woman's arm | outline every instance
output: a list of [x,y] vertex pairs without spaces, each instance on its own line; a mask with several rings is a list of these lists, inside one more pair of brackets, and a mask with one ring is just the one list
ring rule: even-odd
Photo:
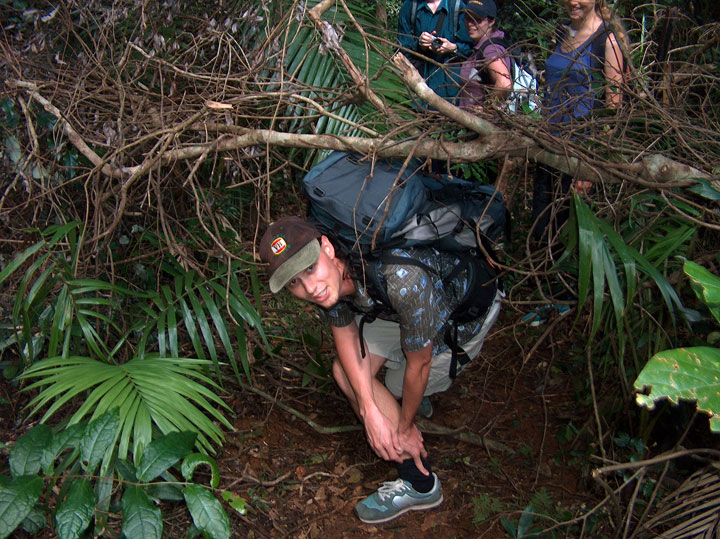
[[506,99],[512,89],[512,77],[507,65],[506,59],[501,57],[494,60],[487,66],[488,71],[493,82],[492,90],[496,95],[502,99]]
[[609,108],[616,108],[622,103],[622,90],[624,83],[623,57],[622,52],[614,34],[610,33],[607,38],[605,49],[604,76],[607,82],[606,93],[606,103]]

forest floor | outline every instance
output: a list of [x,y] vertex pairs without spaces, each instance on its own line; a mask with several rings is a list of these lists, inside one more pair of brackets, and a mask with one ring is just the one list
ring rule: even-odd
[[[229,510],[234,537],[510,537],[501,521],[516,527],[523,510],[532,502],[535,513],[531,528],[541,531],[593,504],[599,496],[587,474],[587,448],[571,446],[566,435],[590,417],[590,411],[578,406],[573,378],[555,358],[559,350],[572,349],[572,343],[558,341],[570,333],[571,317],[556,320],[541,346],[527,354],[549,327],[533,328],[517,325],[518,314],[508,311],[502,314],[479,357],[462,373],[447,392],[433,396],[434,416],[421,424],[431,463],[443,486],[444,502],[435,510],[409,513],[385,525],[365,526],[354,516],[353,505],[376,489],[381,482],[396,479],[396,467],[374,456],[352,411],[333,382],[304,384],[300,368],[313,356],[332,358],[328,338],[310,354],[306,346],[284,345],[272,360],[260,360],[253,366],[253,391],[240,388],[234,380],[227,379],[225,399],[234,411],[234,431],[226,433],[227,441],[216,456],[221,470],[220,490],[228,490],[247,501],[245,515]],[[25,424],[23,406],[29,395],[17,391],[2,378],[0,414],[0,435],[5,443],[10,443],[35,423]],[[165,537],[185,537],[191,522],[185,505],[164,507]],[[297,313],[304,332],[312,326],[313,312]],[[579,528],[564,528],[545,536],[577,537]]]
[[[480,356],[466,369],[447,392],[433,396],[434,416],[421,425],[431,462],[443,485],[444,502],[437,510],[410,513],[384,525],[366,526],[354,516],[353,505],[376,489],[379,483],[397,478],[395,467],[374,456],[349,406],[332,382],[320,390],[315,383],[304,388],[297,370],[289,366],[267,375],[256,369],[255,385],[272,398],[248,391],[236,391],[228,401],[235,412],[235,432],[231,432],[219,457],[222,479],[220,488],[229,490],[248,501],[246,516],[234,515],[237,536],[272,537],[511,537],[503,526],[503,519],[515,528],[524,509],[532,502],[532,512],[543,513],[532,518],[532,530],[543,530],[591,505],[600,497],[588,476],[588,447],[574,447],[570,443],[577,428],[591,416],[591,410],[578,406],[574,378],[586,376],[581,372],[572,375],[556,357],[574,345],[562,336],[570,334],[571,316],[556,320],[552,330],[532,354],[528,353],[547,329],[517,325],[518,314],[506,311],[496,325]],[[579,537],[579,527],[559,529],[546,537]],[[353,432],[331,432],[342,426],[357,426]],[[330,358],[332,350],[326,342],[322,355]],[[287,406],[304,415],[308,421],[287,410]],[[308,360],[296,359],[294,365]]]

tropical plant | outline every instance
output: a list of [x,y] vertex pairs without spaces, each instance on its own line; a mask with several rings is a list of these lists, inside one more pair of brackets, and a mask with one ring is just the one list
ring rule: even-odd
[[[698,410],[710,415],[709,428],[714,432],[720,432],[720,394],[718,390],[718,380],[720,380],[720,348],[711,346],[695,346],[667,350],[657,353],[651,358],[637,377],[634,386],[637,391],[636,400],[638,405],[653,409],[658,400],[667,399],[677,404],[680,400],[696,402]],[[684,264],[684,270],[696,295],[707,308],[718,324],[720,324],[720,279],[701,266],[687,259]],[[645,388],[649,388],[649,393],[642,392]]]
[[[85,279],[77,277],[83,227],[78,223],[50,227],[42,234],[45,238],[18,254],[0,273],[0,284],[6,283],[12,274],[21,273],[12,315],[13,335],[5,341],[5,346],[15,345],[22,370],[21,379],[33,381],[25,390],[37,390],[29,404],[32,416],[47,407],[40,421],[47,421],[68,405],[72,410],[64,423],[72,425],[86,419],[95,419],[112,408],[119,407],[121,428],[115,434],[119,458],[125,458],[130,450],[136,459],[154,436],[178,430],[196,432],[198,450],[209,452],[224,439],[222,428],[232,429],[231,425],[219,410],[229,409],[217,394],[221,387],[208,376],[212,371],[220,381],[221,356],[214,341],[219,341],[237,377],[250,377],[250,370],[243,324],[248,323],[264,339],[258,314],[243,294],[236,274],[243,269],[239,262],[227,265],[227,269],[211,278],[199,278],[193,271],[180,271],[177,265],[169,265],[175,274],[160,284],[159,291],[137,291],[99,279]],[[184,335],[199,359],[181,358]],[[109,465],[109,454],[103,466]]]
[[[588,334],[588,343],[596,342],[593,356],[598,360],[604,356],[606,367],[615,363],[619,380],[628,397],[631,393],[631,382],[645,363],[637,354],[641,347],[658,350],[668,341],[663,322],[666,318],[669,326],[692,319],[696,313],[685,308],[679,296],[666,277],[679,264],[670,256],[687,253],[697,232],[696,225],[672,212],[660,197],[651,194],[634,196],[628,206],[616,206],[618,226],[592,211],[580,195],[575,194],[573,198],[568,226],[563,229],[563,239],[566,248],[556,265],[577,284],[578,303],[577,312],[578,316],[586,305],[591,305],[592,316]],[[644,342],[639,342],[636,336],[642,334],[646,336]],[[627,346],[630,338],[634,346]]]
[[[46,528],[48,515],[53,515],[53,529],[60,539],[79,537],[92,528],[94,537],[103,534],[107,528],[119,529],[113,515],[122,515],[122,532],[125,537],[160,538],[163,531],[162,510],[152,502],[167,501],[185,501],[195,527],[209,538],[230,538],[229,518],[222,505],[209,488],[191,481],[197,466],[209,466],[211,490],[219,486],[219,471],[215,460],[205,455],[191,452],[195,442],[195,433],[175,431],[156,438],[145,447],[143,452],[130,461],[113,457],[110,466],[98,476],[97,469],[107,454],[112,454],[117,433],[122,427],[118,410],[114,409],[89,422],[79,422],[64,430],[55,431],[43,424],[37,425],[16,440],[10,450],[8,475],[0,475],[0,538],[7,537],[20,527],[28,533],[35,534]],[[223,491],[222,495],[236,511],[245,512],[244,500],[229,491]],[[177,479],[172,469],[181,462],[179,470],[184,480]]]

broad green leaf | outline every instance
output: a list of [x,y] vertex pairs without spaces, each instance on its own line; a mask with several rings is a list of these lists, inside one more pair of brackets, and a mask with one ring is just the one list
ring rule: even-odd
[[122,529],[125,537],[132,538],[142,538],[144,539],[161,538],[163,527],[161,510],[155,507],[139,486],[133,485],[127,485],[122,498],[122,508],[123,512]]
[[126,459],[117,459],[116,464],[116,469],[120,478],[124,479],[126,481],[134,483],[138,482],[137,477],[136,471],[134,465]]
[[162,437],[154,440],[145,448],[137,470],[138,480],[142,482],[150,482],[189,453],[195,443],[196,433],[192,432],[172,432]]
[[93,474],[97,466],[110,450],[116,438],[120,421],[118,414],[117,409],[113,409],[88,424],[85,434],[81,442],[80,446],[82,457],[86,464],[86,473]]
[[48,447],[51,443],[53,436],[51,428],[44,424],[38,424],[26,433],[19,437],[16,441],[9,459],[10,470],[13,477],[36,474],[41,470],[43,459],[43,450]]
[[154,483],[146,487],[147,494],[152,498],[157,500],[174,501],[180,501],[184,500],[182,489],[179,485],[172,484],[164,482],[159,483]]
[[684,265],[684,271],[689,277],[692,288],[698,297],[709,309],[719,324],[720,322],[720,278],[701,266],[691,261],[686,261]]
[[55,460],[64,449],[71,448],[78,448],[85,432],[87,424],[83,422],[71,425],[61,432],[55,434],[50,444],[44,448],[41,462],[43,472],[47,474],[53,468]]
[[0,538],[8,537],[22,522],[29,514],[43,491],[44,483],[40,477],[29,475],[25,475],[16,477],[0,487]]
[[710,415],[710,429],[715,432],[720,432],[720,349],[707,347],[694,347],[692,348],[681,348],[660,352],[651,358],[641,372],[634,384],[636,390],[641,391],[645,388],[650,388],[649,395],[637,394],[635,402],[652,410],[658,400],[666,398],[675,403],[681,399],[695,401],[699,410]]
[[196,484],[191,484],[183,489],[184,497],[196,527],[206,535],[213,539],[228,539],[230,536],[230,525],[229,518],[218,499],[206,488]]
[[108,517],[110,513],[110,505],[113,496],[115,483],[114,477],[110,478],[110,474],[107,469],[110,465],[114,465],[114,461],[106,459],[107,464],[100,468],[100,477],[96,481],[94,487],[95,497],[97,501],[95,512],[95,517],[93,533],[93,537],[100,537],[105,535]]
[[75,539],[88,527],[93,516],[96,501],[89,480],[85,478],[81,479],[73,479],[67,497],[58,507],[55,514],[56,530],[60,539]]
[[533,509],[533,505],[529,504],[523,511],[520,517],[518,524],[517,533],[518,531],[518,537],[526,537],[527,532],[529,531],[533,521],[534,516]]
[[225,490],[222,493],[222,497],[225,502],[234,510],[241,515],[247,515],[247,501],[243,498],[229,491]]
[[714,201],[720,201],[720,191],[714,187],[712,183],[706,179],[700,178],[696,178],[695,180],[698,184],[691,187],[688,190],[701,196],[707,199]]
[[181,472],[184,478],[188,481],[192,481],[192,476],[198,465],[205,464],[210,467],[211,475],[210,486],[214,489],[218,487],[220,478],[217,462],[213,458],[203,454],[198,453],[194,453],[187,456],[183,461],[181,468]]
[[35,504],[22,522],[21,526],[23,530],[32,535],[36,535],[47,526],[47,513],[37,504]]

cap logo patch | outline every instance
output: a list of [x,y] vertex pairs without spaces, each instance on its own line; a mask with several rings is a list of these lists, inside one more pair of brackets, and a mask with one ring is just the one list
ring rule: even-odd
[[287,244],[283,237],[278,237],[271,243],[270,248],[274,255],[279,255],[283,253],[287,248]]

